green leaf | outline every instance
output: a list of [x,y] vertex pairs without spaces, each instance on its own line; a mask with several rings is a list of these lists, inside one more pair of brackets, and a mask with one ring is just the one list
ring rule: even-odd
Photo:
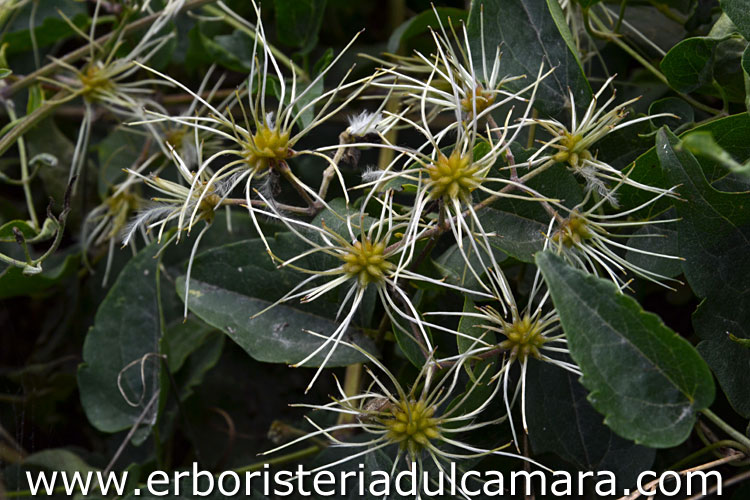
[[[750,115],[746,113],[740,113],[709,122],[681,135],[682,138],[688,133],[705,131],[711,133],[715,142],[735,158],[740,159],[750,158],[750,143],[747,139],[750,134]],[[655,146],[637,158],[630,174],[631,179],[648,185],[665,188],[674,186],[660,166]],[[707,159],[702,159],[701,166],[705,176],[713,186],[724,185],[730,190],[741,191],[750,189],[750,182],[731,173],[719,162]],[[648,200],[652,195],[639,190],[625,186],[619,190],[621,204],[626,207],[634,207]],[[672,203],[666,199],[656,203],[649,211],[653,213],[660,213]]]
[[333,49],[329,47],[318,60],[313,67],[312,77],[314,78],[318,76],[323,71],[332,63],[334,56]]
[[41,85],[37,84],[30,87],[28,96],[26,113],[28,115],[32,113],[44,103],[44,93],[42,89]]
[[[159,340],[161,336],[160,314],[158,309],[157,272],[159,261],[155,257],[159,244],[153,243],[141,251],[125,266],[97,311],[94,324],[87,334],[83,349],[83,362],[78,371],[78,381],[82,405],[91,424],[102,432],[116,432],[129,428],[137,421],[159,386],[160,360],[155,357],[144,360],[144,380],[141,376],[141,370],[139,362],[123,371],[125,367],[151,354],[159,355]],[[118,388],[118,377],[121,373],[121,387],[134,407],[128,404]],[[144,418],[144,425],[153,424],[155,413]]]
[[18,230],[24,237],[27,241],[37,235],[37,231],[26,221],[18,220],[13,220],[0,225],[0,242],[15,242],[16,240],[14,229]]
[[490,240],[492,246],[523,262],[533,262],[535,253],[543,249],[548,226],[536,220],[511,213],[498,210],[488,207],[478,213],[483,228],[486,232],[496,234]]
[[80,255],[76,253],[59,253],[51,256],[42,263],[42,272],[31,275],[24,275],[23,269],[13,266],[8,266],[3,269],[4,263],[0,263],[0,299],[21,296],[29,296],[41,293],[60,283],[78,270]]
[[[75,26],[85,31],[90,24],[91,20],[87,14],[85,5],[73,0],[39,0],[35,18],[34,32],[37,48],[43,48],[76,34],[66,21],[57,13],[58,9],[68,16]],[[10,25],[0,44],[8,43],[7,56],[31,51],[33,47],[29,26],[31,7],[31,2],[29,2]]]
[[[253,358],[261,362],[292,364],[299,362],[319,346],[323,341],[306,330],[326,335],[332,333],[338,325],[335,321],[296,309],[286,305],[279,305],[254,319],[250,317],[271,305],[269,301],[236,293],[195,279],[191,279],[189,309],[203,320],[224,332]],[[328,362],[329,367],[342,366],[367,360],[359,352],[344,346],[339,346]],[[343,340],[353,342],[370,351],[373,345],[364,337],[350,330],[344,335]],[[323,350],[319,355],[307,362],[304,366],[320,366],[328,350]],[[177,279],[177,292],[184,298],[184,276]],[[262,290],[258,290],[258,295],[262,296]]]
[[680,146],[686,149],[692,154],[698,156],[705,156],[721,164],[728,169],[737,173],[745,175],[750,175],[750,161],[743,164],[738,162],[714,140],[712,134],[707,131],[696,131],[683,136]]
[[321,27],[326,5],[326,0],[274,0],[274,6],[276,10],[276,26],[279,39],[284,43],[299,49],[301,53],[305,54],[311,51],[317,43],[318,33]]
[[526,405],[530,441],[535,454],[551,452],[583,471],[611,470],[623,486],[634,484],[639,474],[652,466],[655,456],[655,449],[640,446],[620,437],[604,424],[601,416],[586,399],[588,393],[572,373],[550,364],[532,360],[528,366],[526,378]]
[[[457,336],[457,341],[459,353],[463,353],[482,345],[475,342],[471,338],[480,339],[488,344],[492,344],[496,343],[496,337],[495,333],[484,328],[477,324],[481,321],[476,318],[466,316],[462,316],[459,322],[458,331],[466,336]],[[463,312],[468,312],[472,313],[476,312],[475,303],[470,297],[466,296],[464,300],[463,308]]]
[[681,219],[677,224],[679,252],[686,260],[681,264],[685,275],[696,295],[705,298],[693,316],[694,329],[702,339],[699,350],[714,371],[722,388],[736,411],[746,417],[750,417],[750,352],[729,338],[729,334],[744,339],[750,339],[750,283],[747,279],[750,274],[750,193],[728,193],[717,191],[707,182],[700,164],[688,151],[677,149],[678,139],[667,131],[659,131],[657,148],[663,169],[671,182],[681,185],[680,194],[685,201],[674,205]]
[[[330,335],[338,324],[333,318],[336,310],[336,303],[326,303],[326,297],[321,297],[308,306],[300,305],[298,301],[278,305],[253,319],[250,317],[269,306],[298,284],[306,276],[287,268],[278,269],[268,256],[261,241],[254,239],[214,248],[197,256],[193,265],[188,304],[191,311],[204,321],[225,333],[257,361],[290,364],[300,362],[324,341],[306,331],[312,331],[324,335]],[[338,346],[327,366],[342,366],[366,360],[358,351],[344,346]],[[376,352],[371,341],[352,327],[344,336],[344,340],[355,343],[371,352]],[[327,352],[325,348],[320,354],[308,362],[305,366],[316,366],[321,363]],[[177,281],[177,293],[184,300],[185,280],[181,276]],[[273,248],[282,247],[279,238],[268,241]],[[286,242],[285,247],[288,252],[291,245]]]
[[[543,193],[547,197],[558,200],[568,208],[573,208],[583,200],[583,188],[572,172],[562,164],[556,164],[529,180],[527,185],[539,193]],[[540,203],[524,200],[501,197],[490,206],[494,209],[544,224],[545,233],[550,220],[550,215]],[[518,160],[518,164],[522,164],[522,160]]]
[[186,321],[178,320],[167,328],[164,333],[163,342],[163,351],[168,354],[168,364],[171,372],[175,373],[180,370],[187,359],[216,329],[202,322],[190,318]]
[[699,296],[706,297],[716,291],[746,280],[743,271],[750,268],[747,250],[750,244],[750,193],[726,193],[718,191],[707,182],[700,164],[688,151],[678,149],[679,139],[667,130],[661,130],[657,136],[657,151],[662,167],[670,182],[680,185],[679,193],[687,202],[675,203],[675,208],[683,220],[678,223],[679,247],[681,252],[686,252],[683,267],[685,274],[693,289]]
[[89,465],[79,456],[68,450],[60,448],[42,450],[31,455],[24,459],[22,465],[25,467],[31,466],[43,468],[48,470],[71,475],[78,472],[84,475],[88,472],[96,471],[97,469]]
[[693,37],[682,41],[670,49],[660,64],[661,70],[667,78],[671,87],[680,92],[689,93],[707,85],[713,80],[713,67],[714,53],[719,40],[707,37]]
[[202,32],[198,31],[202,45],[207,54],[216,62],[230,70],[242,73],[249,73],[251,65],[253,41],[246,33],[236,30],[231,34],[212,37],[205,36]]
[[709,406],[714,398],[714,386],[710,371],[693,346],[663,324],[658,316],[644,311],[634,299],[621,293],[613,283],[568,266],[561,258],[549,252],[538,253],[536,260],[549,287],[554,304],[560,315],[561,323],[566,334],[571,355],[583,372],[582,383],[590,391],[589,400],[597,411],[605,415],[605,423],[622,437],[655,448],[677,446],[688,437],[695,422],[695,413]]
[[602,0],[576,0],[579,5],[584,9],[587,9],[596,4],[600,2]]
[[[465,258],[457,244],[453,244],[436,259],[432,262],[444,276],[449,283],[463,287],[472,290],[479,289],[480,285],[467,263]],[[471,265],[475,272],[481,276],[485,274],[482,264],[474,251],[470,250],[464,249]],[[502,262],[507,259],[507,255],[505,254],[495,246],[493,246],[493,255],[498,263]],[[490,238],[491,245],[496,238]],[[486,266],[486,256],[483,257]]]
[[721,9],[731,20],[739,32],[746,40],[750,40],[750,1],[746,0],[720,0]]
[[670,49],[662,61],[660,67],[671,87],[679,92],[687,93],[698,91],[717,96],[730,101],[742,101],[744,97],[744,85],[740,62],[742,53],[747,43],[735,36],[718,33],[703,37],[696,37],[685,39]]
[[535,104],[543,114],[557,116],[570,108],[568,89],[571,89],[578,108],[587,106],[593,93],[585,76],[570,34],[557,0],[505,0],[501,2],[473,2],[469,17],[468,30],[475,67],[481,67],[480,13],[483,8],[486,64],[491,68],[495,59],[495,49],[501,44],[502,56],[502,74],[513,75],[527,75],[526,79],[511,83],[509,87],[519,89],[533,81],[543,62],[546,69],[556,68],[554,72],[540,83]]
[[682,270],[680,261],[675,259],[668,259],[633,251],[633,249],[651,252],[662,255],[679,256],[680,254],[677,239],[677,231],[669,227],[669,224],[644,225],[634,232],[632,237],[628,239],[627,244],[628,249],[625,256],[627,261],[646,270],[668,277],[675,277],[681,274]]
[[653,115],[663,113],[671,113],[677,117],[667,117],[655,118],[650,120],[655,129],[659,128],[666,125],[675,132],[690,126],[694,121],[694,111],[692,106],[681,98],[673,97],[668,97],[651,102],[649,109],[649,115]]
[[[189,354],[183,361],[175,376],[177,388],[179,388],[179,396],[181,400],[186,400],[201,383],[206,375],[218,362],[222,353],[226,337],[215,329],[207,325],[203,325],[198,328],[202,333],[208,330],[207,334],[188,346]],[[169,347],[174,348],[174,340]],[[170,372],[174,367],[170,365]]]
[[426,32],[431,28],[438,29],[438,19],[448,29],[450,19],[454,26],[459,26],[461,21],[466,21],[467,17],[466,10],[449,7],[435,7],[435,11],[428,9],[409,19],[395,29],[388,40],[387,51],[391,53],[395,53],[411,39]]
[[111,187],[124,179],[126,175],[123,170],[127,168],[133,168],[142,154],[146,141],[142,134],[134,133],[133,127],[118,127],[98,143],[96,147],[99,165],[98,174],[98,194],[103,199],[107,197]]
[[[347,226],[346,219],[347,215],[351,214],[351,210],[347,205],[345,198],[336,198],[328,202],[328,207],[323,208],[313,219],[312,224],[321,227],[325,226],[330,230],[348,239],[350,234]],[[367,231],[377,219],[365,214],[362,220],[357,216],[351,218],[350,222],[353,231],[355,235],[359,235],[363,231]]]

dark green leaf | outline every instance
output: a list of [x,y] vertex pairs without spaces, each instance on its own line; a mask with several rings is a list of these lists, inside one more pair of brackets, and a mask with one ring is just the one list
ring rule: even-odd
[[[129,428],[137,421],[159,386],[160,359],[156,357],[144,358],[149,355],[158,355],[161,330],[157,293],[157,271],[159,260],[154,258],[160,247],[155,243],[140,251],[124,268],[97,311],[94,325],[88,332],[83,350],[83,362],[77,374],[82,405],[91,424],[102,432],[115,432]],[[118,377],[121,373],[121,386],[126,396],[135,406],[128,404],[118,388]],[[143,424],[153,424],[154,415],[147,416]],[[141,376],[140,360],[144,361],[145,381]],[[137,363],[123,372],[124,368],[133,362]]]
[[731,404],[742,415],[750,418],[750,351],[730,340],[729,333],[744,339],[750,338],[750,284],[747,279],[750,274],[750,193],[722,193],[709,185],[697,160],[688,151],[677,149],[678,139],[667,131],[659,131],[657,148],[663,169],[671,182],[681,185],[680,193],[686,202],[676,203],[676,210],[681,219],[677,224],[679,252],[686,259],[682,266],[686,278],[697,295],[705,298],[694,315],[693,321],[697,333],[704,340],[698,348],[714,371]]
[[79,456],[68,450],[60,448],[48,449],[37,452],[25,458],[23,462],[23,466],[27,467],[31,466],[43,468],[53,472],[56,471],[65,473],[71,475],[78,472],[84,475],[88,472],[96,471],[97,469],[89,465]]
[[[34,33],[37,47],[41,48],[46,47],[64,39],[72,36],[76,33],[65,20],[61,18],[57,11],[58,9],[68,16],[76,27],[85,31],[91,21],[86,12],[86,7],[78,2],[67,0],[40,0],[35,19]],[[19,54],[31,50],[33,46],[29,28],[31,2],[24,6],[24,12],[20,12],[15,21],[9,28],[9,32],[2,38],[2,43],[8,43],[7,55]]]
[[20,220],[13,220],[0,225],[0,242],[15,242],[16,240],[14,229],[19,231],[23,235],[26,240],[33,238],[37,235],[37,231],[31,226],[29,222]]
[[706,131],[697,131],[685,135],[682,139],[679,147],[684,148],[692,154],[696,156],[705,157],[717,162],[729,170],[738,173],[745,175],[750,175],[750,161],[743,165],[736,160],[714,140],[710,132]]
[[[442,253],[433,263],[444,275],[448,282],[471,290],[480,289],[480,285],[472,272],[472,269],[481,276],[484,274],[483,266],[482,262],[478,259],[476,253],[470,250],[464,249],[472,268],[468,266],[466,259],[456,243]],[[493,255],[498,263],[503,262],[508,257],[495,245],[493,248]],[[491,244],[494,244],[496,238],[490,238]],[[486,265],[487,257],[483,255],[483,259]]]
[[513,257],[524,262],[533,262],[535,253],[541,250],[544,245],[547,226],[539,221],[511,213],[498,210],[489,207],[484,209],[478,214],[483,228],[486,232],[496,234],[490,240],[492,245]]
[[747,110],[750,111],[750,44],[745,50],[742,55],[741,64],[745,86],[745,105]]
[[[297,302],[277,305],[254,319],[250,317],[269,306],[293,288],[305,276],[290,269],[278,269],[268,256],[261,240],[248,240],[213,249],[199,255],[194,262],[188,302],[190,310],[204,321],[225,333],[255,359],[260,361],[289,364],[299,362],[324,341],[307,332],[311,331],[328,336],[335,330],[338,323],[331,318],[335,312],[335,304],[326,304],[324,296],[305,308]],[[364,360],[364,356],[350,348],[340,345],[331,358],[327,366],[341,366]],[[351,328],[344,336],[344,340],[356,343],[370,352],[376,352],[368,338]],[[324,350],[305,366],[315,366],[323,360],[328,350]],[[185,281],[183,276],[177,280],[177,291],[184,300]],[[275,247],[278,242],[272,239],[270,243]]]
[[395,53],[412,38],[428,31],[429,28],[438,29],[438,19],[448,30],[449,20],[455,27],[460,26],[461,21],[466,21],[467,17],[466,10],[449,7],[436,7],[434,12],[431,8],[424,11],[402,23],[399,27],[395,29],[389,38],[387,48],[388,52]]
[[[58,284],[77,271],[80,260],[80,254],[62,254],[58,253],[50,257],[41,264],[43,269],[41,273],[30,275],[24,275],[21,268],[9,266],[0,271],[0,299],[17,296],[26,296],[41,293]],[[0,270],[6,264],[0,263]]]
[[721,9],[730,19],[740,33],[745,39],[750,40],[750,1],[746,0],[720,0]]
[[134,133],[133,127],[122,127],[114,130],[97,144],[98,160],[99,164],[98,175],[98,192],[100,197],[105,198],[109,193],[110,188],[125,178],[123,169],[136,167],[136,163],[143,153],[145,138],[141,135]]
[[[463,315],[459,321],[458,330],[464,336],[457,336],[458,349],[461,354],[482,345],[470,339],[473,338],[480,339],[488,344],[492,344],[496,343],[496,337],[495,333],[479,326],[481,320]],[[475,302],[468,296],[464,298],[463,311],[472,313],[476,312]]]
[[279,39],[284,43],[297,48],[303,53],[309,53],[317,43],[318,33],[321,27],[326,4],[326,0],[273,0],[276,11],[276,26]]
[[473,2],[469,17],[469,37],[472,43],[472,51],[475,66],[481,68],[480,13],[483,9],[486,56],[488,68],[494,63],[496,46],[502,45],[502,73],[509,75],[524,75],[528,78],[509,85],[514,88],[525,86],[537,75],[543,62],[546,69],[556,68],[554,72],[541,83],[536,98],[536,105],[543,114],[556,116],[570,109],[568,89],[572,89],[577,108],[586,107],[591,97],[591,89],[585,77],[567,26],[557,0],[506,0],[502,2]]
[[215,61],[228,69],[242,73],[246,73],[250,71],[252,56],[253,41],[248,35],[236,29],[231,35],[221,35],[210,38],[204,35],[199,31],[201,42],[206,53]]
[[668,277],[676,277],[682,273],[681,262],[676,259],[670,259],[644,254],[630,249],[634,249],[656,253],[661,255],[680,256],[677,239],[677,231],[668,224],[644,225],[634,232],[632,237],[627,240],[628,251],[625,256],[627,261],[646,270]]
[[601,414],[596,411],[586,399],[588,393],[573,374],[550,364],[533,361],[528,366],[526,378],[527,388],[527,413],[530,441],[535,453],[551,452],[575,466],[578,470],[589,471],[608,470],[614,472],[622,486],[633,484],[642,471],[650,468],[654,460],[656,450],[637,445],[620,437],[604,424]]
[[713,68],[714,52],[719,41],[708,37],[693,37],[685,40],[672,47],[661,62],[661,70],[667,78],[671,87],[680,92],[688,93],[705,86],[713,80]]
[[[711,133],[716,143],[739,161],[750,157],[750,142],[746,139],[750,134],[750,116],[746,112],[715,120],[693,129],[690,133],[694,131],[703,131]],[[660,166],[656,148],[652,148],[637,158],[630,174],[632,179],[645,184],[664,188],[668,188],[673,186]],[[728,173],[727,169],[718,162],[705,159],[700,163],[704,173],[709,182],[716,186],[720,183],[728,186],[730,190],[740,191],[750,189],[750,183]],[[624,186],[620,191],[620,200],[623,205],[633,207],[645,202],[651,195],[642,191]],[[657,202],[651,210],[652,213],[658,213],[669,207],[669,200]]]
[[590,390],[589,402],[605,417],[605,423],[622,437],[656,448],[675,446],[683,442],[689,435],[695,422],[695,413],[711,404],[714,397],[714,387],[710,371],[693,346],[663,324],[658,316],[645,312],[634,299],[623,294],[610,282],[572,268],[559,257],[549,252],[542,252],[536,259],[546,281],[566,334],[571,355],[583,371],[582,384]]
[[164,346],[162,350],[168,355],[168,364],[171,372],[175,373],[180,370],[187,359],[216,329],[202,322],[196,321],[191,318],[186,321],[179,320],[168,327],[165,331],[163,339]]
[[664,113],[671,113],[677,117],[665,117],[655,118],[651,120],[653,126],[657,129],[663,126],[667,126],[671,129],[676,132],[689,126],[694,122],[694,111],[691,105],[682,99],[675,97],[669,97],[653,101],[649,107],[649,114],[652,115]]

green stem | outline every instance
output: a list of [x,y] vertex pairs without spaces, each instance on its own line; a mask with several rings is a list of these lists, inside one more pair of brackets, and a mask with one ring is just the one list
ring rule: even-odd
[[618,33],[620,32],[621,26],[624,19],[625,12],[627,4],[627,0],[622,0],[620,6],[617,22],[616,23],[613,32],[617,34]]
[[[226,14],[223,10],[211,5],[203,6],[203,10],[213,16],[220,17],[229,25],[242,32],[261,43],[264,41],[259,39],[256,32],[236,19]],[[310,78],[306,71],[301,67],[295,63],[278,49],[270,44],[265,44],[276,59],[296,74],[299,79],[305,82],[309,82]]]
[[[360,389],[363,367],[362,363],[355,363],[346,367],[346,370],[344,384],[344,392],[348,398],[356,395],[359,393]],[[353,414],[341,413],[338,419],[337,425],[340,425],[352,422],[354,418]]]
[[59,106],[73,99],[78,96],[78,92],[72,94],[66,95],[66,91],[60,91],[52,97],[52,99],[46,101],[30,114],[21,118],[17,124],[0,139],[0,155],[2,155],[28,131],[54,111]]
[[649,0],[649,3],[667,18],[677,23],[682,26],[687,22],[687,18],[680,16],[672,11],[666,4],[658,2],[654,0]]
[[[614,34],[598,31],[597,33],[605,35],[607,39],[619,47],[640,63],[644,67],[666,85],[671,88],[667,77],[658,69],[648,61],[635,50],[626,43],[618,36]],[[680,97],[696,108],[713,115],[724,115],[723,111],[714,108],[706,105],[684,93],[677,92]],[[606,30],[605,24],[594,14],[589,11],[589,18],[596,23],[600,30]]]
[[725,432],[745,448],[744,452],[750,455],[750,438],[735,429],[710,410],[704,408],[701,412],[718,427]]
[[[29,215],[33,228],[38,231],[40,228],[33,201],[30,185],[31,176],[29,174],[27,153],[23,137],[19,136],[17,140],[21,170],[21,182],[23,189]],[[10,121],[17,121],[17,116],[13,104],[9,102],[6,107]]]
[[741,449],[742,447],[739,443],[733,440],[722,440],[710,444],[680,460],[674,464],[667,468],[667,470],[679,470],[701,456],[712,451],[722,448],[730,448]]

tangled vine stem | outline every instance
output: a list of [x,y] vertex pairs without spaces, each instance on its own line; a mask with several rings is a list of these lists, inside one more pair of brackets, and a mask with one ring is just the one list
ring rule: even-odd
[[710,410],[708,408],[700,411],[711,421],[743,446],[746,454],[750,456],[750,438],[735,429]]

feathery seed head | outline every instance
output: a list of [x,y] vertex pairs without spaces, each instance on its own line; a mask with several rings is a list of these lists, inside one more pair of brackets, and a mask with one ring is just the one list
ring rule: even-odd
[[507,323],[504,332],[507,338],[498,345],[503,348],[509,351],[511,356],[516,358],[523,362],[530,357],[541,359],[540,349],[548,340],[543,333],[543,329],[541,328],[537,319],[532,319],[527,312],[522,318],[517,318],[511,323]]
[[567,131],[563,131],[563,136],[559,143],[552,145],[560,151],[553,156],[553,159],[558,162],[565,163],[576,169],[583,160],[590,160],[594,157],[581,141],[584,137],[580,134],[571,134]]
[[470,89],[466,90],[466,94],[464,98],[462,98],[460,102],[462,110],[468,114],[472,114],[474,111],[474,107],[476,107],[476,113],[479,114],[495,103],[495,94],[484,89],[481,84],[478,84],[474,90]]
[[552,239],[555,243],[560,243],[567,247],[571,247],[582,242],[592,237],[592,233],[585,218],[574,212],[561,223],[559,229],[553,234]]
[[440,437],[440,419],[435,417],[436,407],[427,405],[422,399],[418,401],[402,401],[397,405],[392,405],[389,414],[381,419],[387,430],[387,437],[391,442],[399,444],[401,450],[414,454],[418,453],[432,441]]
[[481,178],[478,173],[481,167],[472,162],[472,157],[470,152],[462,154],[457,148],[447,158],[443,153],[438,153],[438,158],[434,163],[428,166],[428,171],[430,178],[428,185],[430,196],[434,199],[446,198],[464,201],[468,200],[471,192],[481,183]]
[[277,127],[269,127],[262,124],[247,143],[243,152],[243,156],[250,167],[256,170],[264,170],[269,167],[272,162],[280,162],[290,157],[289,143],[290,135],[289,131],[282,131]]
[[88,64],[87,68],[78,75],[81,85],[81,93],[88,101],[96,101],[98,92],[106,92],[114,90],[114,84],[106,74],[106,67],[101,66],[94,61]]
[[383,242],[372,243],[368,238],[361,241],[357,241],[347,249],[349,251],[340,257],[344,262],[343,269],[350,277],[356,277],[362,287],[366,286],[371,283],[379,283],[383,281],[387,272],[394,267],[394,264],[386,260],[386,256],[384,254],[386,246]]

